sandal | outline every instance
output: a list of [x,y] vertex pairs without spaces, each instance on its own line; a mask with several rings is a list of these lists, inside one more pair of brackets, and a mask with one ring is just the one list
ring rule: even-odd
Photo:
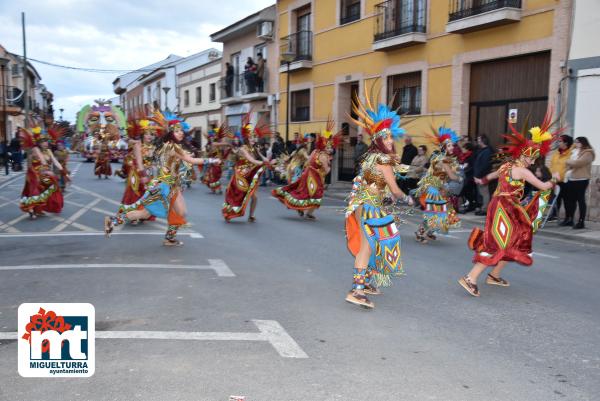
[[183,245],[183,242],[178,240],[171,240],[165,239],[163,242],[163,246],[172,247],[178,247]]
[[298,210],[297,212],[300,217],[304,217],[304,211]]
[[490,285],[494,285],[504,287],[509,287],[510,283],[506,280],[500,277],[497,278],[488,273],[486,280],[486,284]]
[[471,282],[468,276],[462,276],[458,281],[459,284],[471,295],[475,297],[479,297],[480,295],[477,285]]
[[365,284],[364,293],[370,295],[375,295],[375,296],[384,294],[378,288],[370,284]]
[[435,234],[433,233],[427,233],[426,235],[427,239],[434,240],[434,241],[438,239],[437,238]]
[[256,219],[254,216],[249,216],[248,221],[248,222],[253,223],[257,220]]
[[104,222],[104,229],[105,237],[108,238],[109,238],[114,228],[112,221],[113,220],[109,217],[105,217]]
[[316,217],[314,215],[310,214],[306,214],[305,217],[307,220],[316,221]]
[[37,219],[37,215],[32,211],[28,211],[30,219],[33,220]]
[[416,241],[422,244],[426,244],[428,242],[426,238],[418,232],[415,232]]
[[368,299],[365,295],[360,294],[355,291],[350,291],[347,295],[345,299],[347,302],[369,309],[373,309],[375,305],[374,304],[373,302]]

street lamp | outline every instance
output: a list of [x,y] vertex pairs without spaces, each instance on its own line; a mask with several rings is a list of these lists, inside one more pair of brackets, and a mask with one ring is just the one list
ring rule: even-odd
[[290,100],[290,64],[295,60],[296,56],[296,52],[291,51],[289,48],[281,54],[282,61],[284,61],[287,65],[287,81],[286,88],[287,86],[286,93],[286,145],[289,139],[289,122]]
[[168,111],[168,97],[167,95],[171,88],[169,87],[163,87],[162,90],[164,91],[165,95],[165,110]]
[[2,90],[2,136],[1,141],[7,141],[7,118],[6,107],[7,91],[5,85],[5,71],[7,64],[8,66],[9,59],[0,57],[0,70]]

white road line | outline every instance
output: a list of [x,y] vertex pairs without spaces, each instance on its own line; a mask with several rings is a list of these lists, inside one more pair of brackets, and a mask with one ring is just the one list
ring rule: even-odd
[[21,178],[24,174],[24,172],[20,172],[20,173],[15,174],[15,176],[8,179],[4,183],[0,184],[0,189],[1,189],[7,186],[15,181],[19,178]]
[[[93,228],[76,222],[71,223],[71,227],[77,228],[83,231],[90,232],[97,231]],[[63,223],[67,221],[68,220],[64,218],[56,215],[50,216],[50,220],[60,222],[58,223]]]
[[21,232],[19,230],[0,221],[0,230],[2,230],[11,233],[17,233]]
[[100,199],[96,199],[86,206],[80,209],[73,214],[62,223],[50,230],[52,232],[58,232],[63,230],[69,225],[76,221],[79,218],[86,212],[96,205],[96,204],[100,202]]
[[18,217],[12,220],[5,224],[11,226],[19,222],[28,218],[29,218],[29,215],[27,214],[23,214]]
[[[35,237],[46,237],[69,236],[103,236],[105,235],[103,231],[62,231],[60,232],[37,232],[23,233],[19,232],[12,234],[4,234],[0,233],[0,238],[12,238]],[[111,234],[111,236],[120,235],[152,235],[161,236],[165,235],[164,231],[116,231]],[[204,238],[200,233],[192,232],[178,232],[177,236],[188,236],[195,239],[200,239]]]
[[92,195],[97,198],[101,199],[105,201],[115,205],[120,206],[120,202],[118,202],[114,200],[104,196],[97,193],[83,188],[76,185],[72,185],[72,188],[77,189],[78,191]]
[[533,255],[548,258],[555,259],[559,259],[559,257],[557,256],[547,254],[538,252],[533,252]]
[[127,264],[90,264],[86,263],[72,264],[58,264],[36,265],[26,265],[0,266],[0,271],[29,270],[56,269],[82,269],[105,268],[126,269],[130,268],[137,269],[173,269],[196,270],[213,270],[219,277],[235,277],[235,275],[223,260],[209,259],[209,265],[187,265],[165,264],[141,264],[137,263]]
[[[252,320],[260,332],[192,332],[170,331],[95,331],[95,339],[152,340],[204,341],[254,341],[269,342],[282,358],[297,358],[304,359],[309,357],[296,342],[277,321],[271,320],[256,320]],[[18,336],[17,332],[0,332],[0,340],[17,340]]]

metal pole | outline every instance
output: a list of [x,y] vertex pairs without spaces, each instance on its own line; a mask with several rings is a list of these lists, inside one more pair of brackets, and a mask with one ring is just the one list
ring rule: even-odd
[[8,140],[7,133],[7,125],[6,102],[6,94],[5,77],[5,65],[3,64],[2,63],[0,72],[2,76],[1,83],[2,81],[2,119],[3,123],[2,130],[3,134],[2,141],[6,141]]
[[287,65],[287,82],[286,103],[286,146],[289,139],[289,122],[290,100],[290,63],[288,60]]
[[24,86],[23,84],[24,92],[23,94],[24,98],[24,114],[25,118],[24,125],[25,128],[29,128],[28,118],[29,114],[29,98],[28,94],[27,71],[27,61],[26,42],[25,19],[25,14],[26,13],[22,12],[22,27],[23,49],[23,76]]

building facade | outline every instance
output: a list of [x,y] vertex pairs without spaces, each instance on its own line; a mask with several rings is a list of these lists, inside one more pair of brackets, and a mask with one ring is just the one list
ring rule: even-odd
[[[233,129],[239,128],[244,114],[251,111],[251,122],[256,123],[259,119],[273,125],[277,119],[276,96],[272,95],[276,91],[278,79],[278,50],[274,39],[276,14],[276,7],[273,5],[249,16],[211,35],[211,41],[223,43],[222,71],[220,84],[222,111],[223,117]],[[264,59],[264,66],[261,73],[255,72],[246,68],[249,58],[255,62],[259,61],[259,54]],[[232,66],[228,73],[227,64]]]
[[[353,175],[352,153],[358,130],[351,122],[351,98],[356,94],[364,100],[366,87],[379,102],[390,103],[405,115],[406,129],[418,144],[430,129],[444,124],[471,138],[484,134],[490,137],[492,144],[499,145],[506,130],[508,114],[515,114],[518,124],[528,116],[534,121],[541,120],[548,105],[556,103],[559,84],[565,75],[571,14],[571,0],[387,0],[277,0],[277,21],[281,63],[280,70],[278,127],[283,133],[289,97],[290,131],[303,133],[323,130],[329,114],[335,119],[338,129],[344,128],[345,140],[333,165],[332,180],[351,180]],[[286,89],[288,69],[290,82],[289,96]]]
[[[0,94],[0,141],[5,140],[9,141],[16,136],[17,127],[25,127],[25,106],[27,102],[30,118],[34,119],[36,123],[50,125],[54,120],[53,95],[41,82],[41,77],[35,68],[28,61],[25,74],[23,70],[23,60],[20,56],[10,53],[0,45],[0,70],[2,74],[0,78],[0,85],[4,85]],[[27,80],[27,91],[25,94],[25,80]]]
[[221,58],[219,53],[205,64],[187,70],[183,70],[178,75],[178,87],[180,103],[180,112],[195,133],[196,138],[203,144],[202,135],[206,134],[210,129],[220,126],[222,120],[220,99],[221,95],[219,88],[219,84],[221,76]]

